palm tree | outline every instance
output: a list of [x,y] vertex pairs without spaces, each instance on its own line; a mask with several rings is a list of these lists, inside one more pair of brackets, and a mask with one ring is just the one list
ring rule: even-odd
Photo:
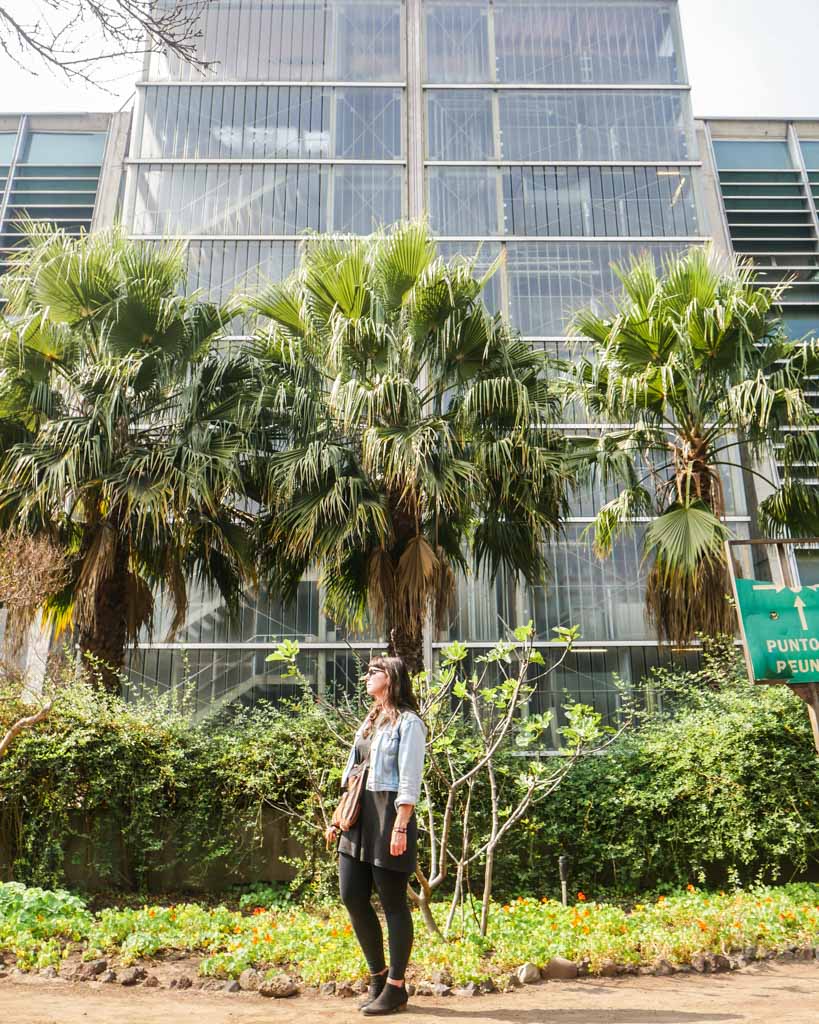
[[[249,362],[244,356],[223,354],[216,343],[232,310],[184,296],[185,252],[178,244],[158,245],[128,241],[119,230],[72,239],[60,231],[29,224],[30,247],[16,255],[3,284],[9,302],[0,335],[0,418],[4,447],[0,469],[0,525],[4,530],[47,538],[69,558],[69,582],[45,601],[44,614],[59,632],[73,625],[81,647],[115,670],[123,664],[126,647],[152,619],[155,591],[166,588],[175,611],[172,633],[185,618],[189,578],[217,587],[233,605],[252,565],[247,542],[249,520],[236,501],[244,493],[240,456],[248,440],[242,426],[243,409],[251,407]],[[104,668],[105,680],[116,686],[116,677]]]
[[259,319],[252,347],[261,382],[259,408],[272,455],[255,466],[263,512],[261,524],[262,577],[287,598],[308,566],[319,565],[327,612],[337,621],[358,628],[367,617],[384,627],[392,648],[417,669],[422,666],[422,629],[429,612],[445,613],[458,572],[467,572],[470,561],[494,577],[503,567],[533,583],[544,577],[543,542],[559,528],[566,482],[563,438],[551,428],[557,404],[544,355],[518,338],[481,304],[481,292],[494,269],[476,279],[471,261],[440,259],[425,225],[401,224],[388,233],[367,239],[321,238],[306,243],[300,266],[292,277],[250,301]]
[[[597,554],[607,556],[618,534],[632,527],[635,517],[650,517],[643,548],[651,563],[646,594],[647,611],[662,637],[685,643],[698,632],[712,635],[734,631],[733,612],[728,600],[724,540],[731,535],[725,523],[724,470],[734,467],[764,480],[769,493],[759,506],[760,525],[767,533],[791,529],[806,535],[819,531],[819,493],[799,479],[799,464],[819,462],[818,417],[804,396],[807,377],[819,369],[818,349],[786,338],[773,311],[786,287],[760,288],[750,265],[723,261],[707,249],[697,248],[665,264],[661,275],[647,256],[617,270],[624,290],[611,316],[584,309],[574,317],[573,333],[591,342],[590,351],[577,361],[568,389],[595,416],[616,425],[585,450],[595,476],[603,488],[615,487],[620,492],[600,509],[593,527]],[[782,480],[764,476],[774,442],[782,443]]]

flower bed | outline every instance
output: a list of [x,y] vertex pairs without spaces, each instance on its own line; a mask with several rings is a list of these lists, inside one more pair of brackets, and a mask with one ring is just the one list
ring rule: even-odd
[[[608,967],[653,966],[662,961],[685,965],[701,953],[728,955],[754,947],[758,956],[795,949],[812,949],[819,941],[819,885],[797,884],[729,893],[706,893],[693,888],[628,910],[582,897],[566,908],[552,900],[528,898],[493,907],[489,938],[481,939],[468,907],[459,917],[456,933],[448,940],[430,935],[418,918],[413,958],[415,978],[449,975],[452,984],[462,985],[504,975],[527,963],[544,966],[557,956],[582,964],[593,975]],[[81,900],[67,893],[30,889],[16,883],[0,884],[0,952],[14,954],[17,966],[27,970],[59,965],[63,959],[80,951],[85,960],[105,956],[123,965],[180,952],[201,957],[200,973],[217,978],[235,978],[251,966],[273,974],[285,968],[306,984],[353,981],[364,974],[364,962],[342,907],[314,910],[294,906],[258,907],[247,913],[192,904],[104,910],[92,915]]]

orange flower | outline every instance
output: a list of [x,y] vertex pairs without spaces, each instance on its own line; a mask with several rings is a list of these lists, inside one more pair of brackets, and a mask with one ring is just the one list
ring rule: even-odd
[[577,900],[581,902],[582,902],[586,901],[587,897],[582,891],[577,893]]
[[702,920],[698,919],[696,923],[702,931],[707,931],[708,927],[706,923]]
[[582,929],[583,933],[585,934],[589,934],[590,932],[590,928],[588,925],[584,925]]
[[658,897],[657,903],[660,904],[664,903],[666,900],[666,896],[662,895]]
[[692,884],[688,884],[687,887],[687,891],[690,892],[694,892],[696,887]]
[[234,928],[234,934],[240,934],[242,930],[240,925],[236,925]]
[[352,933],[352,926],[351,924],[347,924],[344,928],[344,935],[348,935]]
[[156,917],[156,912],[153,908],[148,911],[148,916],[152,918]]
[[252,912],[254,916],[257,916],[261,914],[265,913],[265,908],[260,906],[257,906]]

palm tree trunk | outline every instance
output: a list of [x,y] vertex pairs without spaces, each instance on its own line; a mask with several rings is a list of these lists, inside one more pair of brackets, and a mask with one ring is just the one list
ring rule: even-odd
[[126,587],[127,553],[121,546],[116,553],[114,568],[110,576],[100,582],[94,595],[94,612],[91,620],[80,625],[78,641],[81,650],[90,654],[99,662],[98,667],[102,683],[106,689],[113,693],[119,694],[122,682],[119,674],[124,666],[127,636],[126,613]]
[[[389,630],[388,653],[392,656],[402,657],[411,676],[423,671],[424,667],[423,646],[423,633],[421,628],[415,629],[405,625],[395,624]],[[391,616],[390,618],[391,623],[395,621]]]

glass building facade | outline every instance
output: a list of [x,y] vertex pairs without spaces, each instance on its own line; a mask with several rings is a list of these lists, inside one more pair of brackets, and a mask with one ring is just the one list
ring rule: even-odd
[[[698,198],[700,169],[675,0],[212,0],[202,16],[200,54],[214,65],[205,73],[155,54],[147,63],[137,93],[124,204],[124,222],[138,239],[187,238],[191,284],[216,297],[286,275],[294,266],[304,230],[364,233],[402,217],[427,216],[445,254],[472,253],[483,266],[503,250],[505,258],[486,295],[532,343],[559,355],[567,351],[567,323],[577,306],[605,302],[617,286],[612,264],[647,250],[658,260],[705,239]],[[461,580],[450,626],[429,639],[433,651],[455,636],[479,650],[531,617],[547,656],[554,626],[579,624],[584,640],[535,699],[540,708],[560,706],[566,691],[610,714],[617,708],[612,673],[634,683],[664,656],[644,618],[639,524],[605,562],[594,557],[585,529],[607,496],[591,489],[576,495],[564,536],[550,546],[552,579],[533,589],[506,578]],[[210,594],[194,595],[188,623],[174,644],[162,643],[162,622],[131,657],[132,678],[167,685],[186,676],[194,680],[202,714],[230,700],[250,701],[284,692],[277,668],[263,659],[282,636],[300,640],[306,668],[325,688],[349,686],[357,647],[367,650],[377,637],[349,637],[324,616],[316,579],[304,579],[295,606],[286,608],[265,593],[247,602],[234,622]],[[741,536],[750,522],[742,480],[728,480],[730,526]],[[570,430],[603,430],[570,409]]]

